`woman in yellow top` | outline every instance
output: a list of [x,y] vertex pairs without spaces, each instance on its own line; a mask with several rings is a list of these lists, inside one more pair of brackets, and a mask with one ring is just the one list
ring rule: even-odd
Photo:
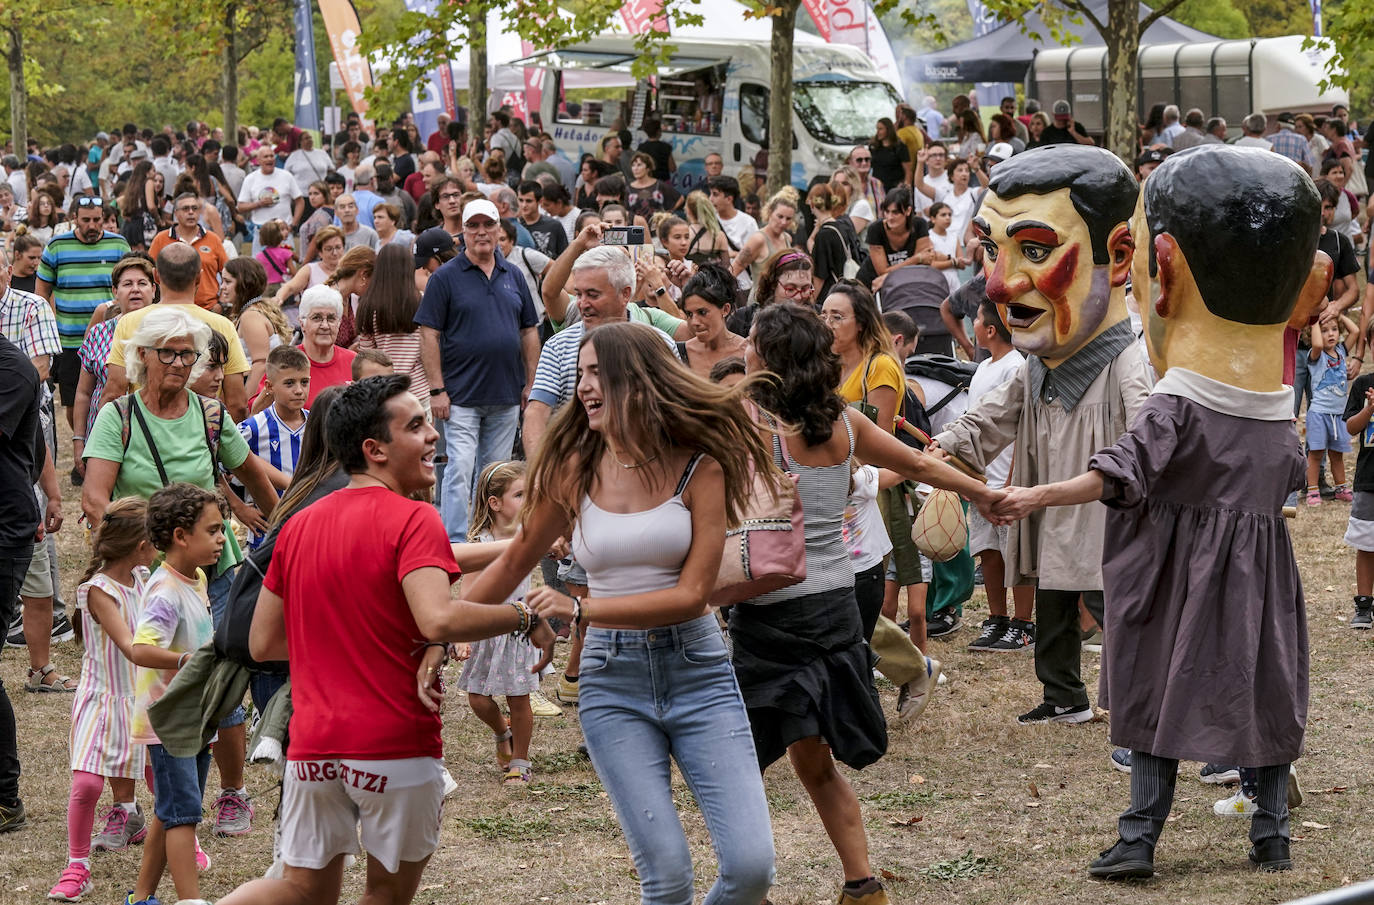
[[842,377],[838,392],[846,403],[859,404],[863,413],[886,431],[893,432],[896,416],[900,415],[905,384],[901,366],[892,353],[893,341],[871,292],[856,280],[841,279],[835,283],[822,308],[822,319],[830,328],[834,337],[832,349],[841,360]]

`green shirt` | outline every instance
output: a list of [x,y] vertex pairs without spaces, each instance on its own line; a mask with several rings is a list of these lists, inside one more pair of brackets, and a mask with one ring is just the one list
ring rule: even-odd
[[92,313],[103,302],[113,298],[111,275],[112,267],[131,248],[120,234],[106,231],[98,241],[92,244],[84,243],[71,232],[56,236],[50,241],[43,252],[37,272],[37,277],[53,286],[52,298],[55,308],[61,345],[65,349],[79,349]]
[[[658,308],[631,302],[627,307],[627,319],[631,322],[646,324],[654,327],[665,333],[671,338],[675,338],[677,331],[686,321],[675,317]],[[568,325],[566,321],[561,323],[550,320],[555,333],[560,332]]]
[[[170,482],[187,482],[211,491],[216,491],[216,472],[210,460],[202,409],[195,396],[191,398],[186,413],[175,419],[162,419],[150,413],[135,393],[132,401],[143,413]],[[132,416],[128,449],[123,448],[121,437],[121,418],[116,405],[108,404],[100,409],[84,450],[84,457],[101,459],[121,464],[112,492],[112,499],[130,496],[147,499],[163,486],[153,457],[136,417]],[[218,463],[231,470],[243,464],[250,452],[247,444],[227,415],[218,450]],[[241,548],[226,522],[226,543],[213,575],[217,575],[242,561]]]

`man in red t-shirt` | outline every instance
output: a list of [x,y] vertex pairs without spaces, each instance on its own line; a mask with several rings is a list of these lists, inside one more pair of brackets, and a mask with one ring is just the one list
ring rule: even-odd
[[252,881],[220,901],[228,905],[338,902],[345,854],[359,854],[359,828],[369,859],[364,900],[409,903],[428,859],[437,847],[445,776],[437,699],[426,680],[442,663],[443,642],[477,640],[524,629],[549,654],[553,633],[521,604],[493,606],[450,600],[450,585],[461,572],[435,507],[410,497],[433,486],[436,433],[409,390],[409,377],[393,375],[357,381],[341,392],[328,410],[329,447],[351,478],[349,485],[295,514],[280,532],[251,626],[250,651],[259,660],[288,660],[293,674],[293,711],[280,815],[283,879]]

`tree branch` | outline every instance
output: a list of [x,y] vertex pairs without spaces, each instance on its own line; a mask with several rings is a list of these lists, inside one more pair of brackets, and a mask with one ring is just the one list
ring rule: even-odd
[[[1105,39],[1107,36],[1107,28],[1086,5],[1078,0],[1061,0],[1062,4],[1070,10],[1084,16],[1096,29]],[[1174,0],[1174,7],[1184,1],[1182,0]]]
[[263,46],[268,41],[268,36],[263,36],[243,49],[241,53],[236,54],[237,62],[241,63],[252,53]]
[[1151,13],[1139,22],[1139,34],[1143,35],[1148,28],[1161,18],[1167,15],[1180,6],[1185,0],[1166,0],[1168,1],[1152,10]]

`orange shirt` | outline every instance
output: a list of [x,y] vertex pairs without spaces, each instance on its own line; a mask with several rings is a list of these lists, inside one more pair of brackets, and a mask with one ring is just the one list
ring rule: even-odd
[[[222,241],[217,235],[202,228],[198,237],[192,245],[200,256],[202,264],[194,301],[201,308],[218,311],[219,274],[224,268],[229,258]],[[149,252],[155,261],[160,251],[175,241],[185,241],[175,236],[175,227],[157,233]]]

